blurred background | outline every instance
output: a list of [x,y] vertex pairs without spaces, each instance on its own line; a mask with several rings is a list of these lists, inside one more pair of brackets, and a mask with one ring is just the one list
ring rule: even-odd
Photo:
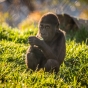
[[49,12],[53,12],[57,14],[61,24],[61,28],[66,30],[67,31],[71,29],[79,29],[82,25],[83,24],[86,28],[87,30],[88,26],[88,0],[0,0],[0,24],[2,25],[6,25],[10,26],[14,28],[14,27],[18,27],[17,28],[22,30],[27,28],[27,27],[31,25],[35,25],[35,26],[37,25],[40,18],[44,13]]

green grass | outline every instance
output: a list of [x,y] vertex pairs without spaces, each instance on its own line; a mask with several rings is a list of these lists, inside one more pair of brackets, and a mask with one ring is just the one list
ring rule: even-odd
[[[78,33],[75,33],[74,37],[69,34],[67,34],[66,41],[66,56],[64,61],[60,68],[60,70],[57,75],[53,73],[46,73],[42,70],[33,72],[31,70],[29,71],[26,70],[25,59],[25,54],[28,47],[29,46],[28,41],[28,36],[33,35],[35,35],[37,32],[37,28],[33,27],[29,27],[28,30],[25,30],[23,31],[15,29],[15,30],[9,27],[4,27],[0,25],[0,88],[87,88],[88,84],[88,46],[86,40],[88,37],[86,33],[88,33],[88,32],[84,32],[84,36],[85,34],[86,36],[81,37],[83,30],[80,34],[80,31],[76,32]],[[81,40],[80,43],[76,42],[77,41],[80,39]]]

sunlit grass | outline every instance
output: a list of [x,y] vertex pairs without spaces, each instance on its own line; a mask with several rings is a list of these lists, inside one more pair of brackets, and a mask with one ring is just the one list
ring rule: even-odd
[[[88,45],[84,42],[83,41],[78,43],[76,42],[76,38],[74,41],[75,36],[72,41],[70,38],[66,40],[66,56],[64,61],[60,68],[60,70],[57,75],[53,73],[45,73],[42,69],[39,71],[32,72],[31,70],[27,71],[25,63],[25,54],[28,47],[29,46],[28,41],[28,37],[31,35],[35,35],[37,32],[37,28],[32,26],[30,27],[26,30],[16,30],[18,29],[13,30],[12,28],[0,26],[0,88],[87,88],[88,84],[88,49]],[[80,35],[82,33],[79,33],[76,35]],[[30,32],[30,29],[34,29],[32,30]]]

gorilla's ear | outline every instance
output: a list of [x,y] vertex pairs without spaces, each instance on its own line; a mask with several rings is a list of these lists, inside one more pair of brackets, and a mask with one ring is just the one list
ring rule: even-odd
[[59,24],[58,25],[57,23],[56,28],[59,28]]

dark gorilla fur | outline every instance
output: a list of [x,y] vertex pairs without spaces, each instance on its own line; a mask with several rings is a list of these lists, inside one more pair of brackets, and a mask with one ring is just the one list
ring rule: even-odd
[[[44,14],[41,18],[39,22],[41,22],[39,24],[42,22],[43,23],[47,23],[53,25],[54,25],[58,24],[59,26],[59,21],[57,16],[56,15],[52,13],[47,13],[49,14]],[[47,19],[46,20],[46,18],[47,18]],[[42,19],[43,19],[44,20],[42,20]]]
[[[38,33],[35,38],[35,36],[30,36],[29,39],[30,46],[27,51],[26,55],[26,59],[25,60],[26,64],[29,69],[36,70],[37,67],[38,70],[42,68],[45,69],[46,72],[51,72],[53,71],[58,72],[59,70],[60,65],[61,65],[64,60],[66,52],[65,37],[65,32],[63,31],[59,28],[59,24],[60,24],[57,16],[54,14],[50,12],[51,13],[44,14],[41,18],[38,25],[39,28]],[[42,36],[43,40],[41,40],[41,38]]]

